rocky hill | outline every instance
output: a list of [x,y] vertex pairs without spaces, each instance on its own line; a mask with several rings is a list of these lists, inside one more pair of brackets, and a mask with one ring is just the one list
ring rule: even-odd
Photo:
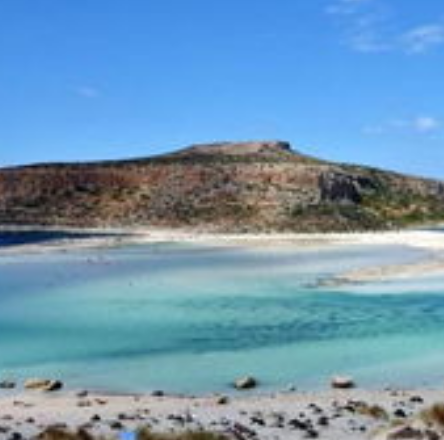
[[193,146],[171,154],[137,160],[68,164],[42,164],[30,166],[0,169],[0,224],[41,225],[87,227],[114,226],[150,226],[174,228],[195,227],[211,231],[330,231],[383,229],[444,220],[444,184],[438,181],[416,178],[365,167],[337,164],[316,159],[293,151],[287,142],[250,142],[246,143],[225,143]]

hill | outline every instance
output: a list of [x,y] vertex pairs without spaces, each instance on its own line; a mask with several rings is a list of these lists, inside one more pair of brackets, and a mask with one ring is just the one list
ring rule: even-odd
[[193,146],[170,154],[135,160],[111,161],[90,163],[46,164],[0,169],[0,224],[38,225],[88,227],[119,226],[149,226],[173,228],[193,227],[211,231],[247,232],[252,231],[332,231],[386,229],[444,220],[444,184],[438,181],[413,177],[366,167],[339,164],[321,160],[293,151],[287,142],[267,142],[225,143]]

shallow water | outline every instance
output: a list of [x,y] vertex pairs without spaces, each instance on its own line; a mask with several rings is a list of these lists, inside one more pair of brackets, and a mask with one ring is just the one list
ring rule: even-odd
[[432,384],[444,379],[444,277],[397,283],[392,282],[338,289],[317,287],[319,280],[346,270],[382,263],[415,261],[425,256],[425,252],[401,247],[345,247],[338,249],[294,251],[287,249],[247,250],[172,245],[167,244],[105,250],[0,257],[0,377],[22,378],[32,376],[61,377],[70,387],[85,387],[119,391],[146,391],[155,389],[196,393],[227,390],[231,380],[239,375],[252,374],[260,378],[264,389],[284,389],[291,383],[300,388],[323,387],[331,374],[338,373],[354,375],[360,383],[370,386]]

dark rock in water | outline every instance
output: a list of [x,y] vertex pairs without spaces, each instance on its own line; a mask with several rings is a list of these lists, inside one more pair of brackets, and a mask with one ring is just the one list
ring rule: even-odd
[[13,381],[5,380],[0,382],[0,389],[14,389],[16,387],[16,383]]
[[351,389],[356,387],[356,385],[353,379],[353,378],[346,376],[336,376],[332,378],[331,383],[331,387],[337,389]]
[[247,377],[240,378],[235,381],[233,385],[237,390],[247,390],[256,388],[258,386],[258,382],[257,379],[251,376],[245,376]]
[[61,381],[56,380],[52,380],[48,385],[44,391],[49,391],[49,392],[53,391],[57,391],[62,389],[64,385],[63,384]]
[[161,390],[156,390],[152,392],[151,395],[155,397],[161,397],[165,396],[165,392]]

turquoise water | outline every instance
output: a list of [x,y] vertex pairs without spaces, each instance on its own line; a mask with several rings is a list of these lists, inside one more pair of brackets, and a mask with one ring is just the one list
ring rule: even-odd
[[85,387],[115,391],[145,391],[160,389],[172,392],[198,393],[228,390],[230,381],[239,375],[252,374],[260,378],[264,389],[284,389],[290,384],[306,389],[324,387],[332,373],[350,374],[367,386],[440,384],[444,379],[444,277],[338,288],[319,287],[319,280],[346,270],[381,263],[415,261],[425,256],[425,252],[401,247],[354,247],[319,251],[270,249],[260,250],[222,249],[165,244],[118,249],[37,255],[4,256],[0,258],[0,377],[24,378],[31,376],[47,376],[61,378],[71,387]]

